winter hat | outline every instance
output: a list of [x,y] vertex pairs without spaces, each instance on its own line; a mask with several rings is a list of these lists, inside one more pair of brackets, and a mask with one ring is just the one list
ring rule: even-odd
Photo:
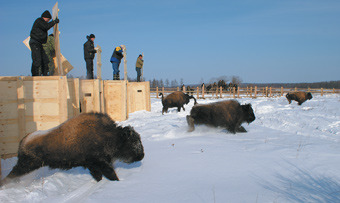
[[90,34],[89,38],[95,38],[95,35],[94,34]]
[[51,19],[52,17],[49,11],[47,9],[46,12],[45,10],[41,16],[42,17],[48,18]]

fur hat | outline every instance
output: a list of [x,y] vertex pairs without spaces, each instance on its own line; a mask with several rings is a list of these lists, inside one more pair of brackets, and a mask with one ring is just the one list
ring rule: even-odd
[[95,38],[95,35],[94,34],[90,34],[89,37],[90,38]]
[[41,16],[42,17],[43,17],[47,18],[52,19],[52,17],[49,11],[47,9],[46,12],[45,10]]

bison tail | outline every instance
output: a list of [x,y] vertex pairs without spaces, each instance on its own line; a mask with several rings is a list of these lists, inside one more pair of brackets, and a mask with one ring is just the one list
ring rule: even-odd
[[161,98],[163,102],[164,97],[163,94],[164,93],[158,93],[160,94],[158,95],[163,97]]
[[189,96],[190,99],[194,99],[194,105],[198,104],[197,103],[196,98],[193,96]]

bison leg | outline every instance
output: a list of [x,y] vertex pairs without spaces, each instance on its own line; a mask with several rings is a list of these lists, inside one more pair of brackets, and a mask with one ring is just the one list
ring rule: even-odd
[[184,105],[183,107],[182,105],[183,111],[185,111]]
[[15,179],[39,168],[42,167],[43,163],[39,160],[35,159],[25,155],[20,155],[22,156],[19,156],[17,164],[14,166],[12,170],[7,177],[3,180],[1,184],[5,184],[5,183],[9,182],[10,179]]
[[187,120],[187,122],[189,126],[189,128],[188,132],[191,132],[195,130],[194,123],[194,118],[192,118],[192,117],[188,115],[186,118]]
[[247,132],[243,126],[241,126],[235,131],[243,133],[246,132]]
[[163,112],[167,113],[168,112],[168,108],[167,107],[163,107],[162,111],[162,115],[165,113]]
[[89,167],[88,168],[90,172],[90,173],[94,179],[98,182],[101,180],[102,180],[102,173],[100,169],[96,167],[91,166]]
[[110,180],[112,180],[115,181],[113,180],[119,181],[119,180],[115,172],[113,167],[111,165],[107,164],[104,165],[106,166],[103,166],[101,170],[102,170],[103,175]]

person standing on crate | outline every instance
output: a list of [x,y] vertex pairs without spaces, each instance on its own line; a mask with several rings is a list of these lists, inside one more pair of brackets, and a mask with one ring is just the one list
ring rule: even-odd
[[[48,10],[44,11],[40,18],[37,18],[34,23],[31,30],[30,35],[30,39],[29,44],[31,49],[32,59],[32,65],[31,70],[32,76],[38,76],[42,74],[42,75],[47,76],[48,74],[48,66],[49,60],[45,53],[43,49],[43,43],[44,45],[47,41],[48,34],[48,30],[54,26],[55,24],[59,23],[59,19],[57,17],[55,20],[49,21],[53,18],[52,17],[49,11]],[[41,67],[41,72],[40,70]]]
[[49,60],[48,67],[48,74],[49,76],[53,76],[54,74],[55,66],[53,58],[56,57],[55,48],[55,39],[53,34],[51,34],[48,36],[47,43],[42,45],[45,53]]
[[137,80],[137,82],[141,82],[141,77],[140,79],[141,75],[141,70],[143,67],[144,60],[143,59],[143,55],[140,54],[137,59],[136,64]]
[[96,52],[97,52],[94,47],[94,45],[95,35],[93,34],[88,35],[90,36],[86,36],[87,40],[84,44],[84,57],[86,64],[87,73],[86,78],[89,79],[94,79],[93,68],[93,60]]
[[120,46],[115,47],[114,51],[111,57],[110,62],[112,63],[113,73],[113,80],[120,80],[119,68],[120,62],[121,64],[121,59],[124,57],[123,52],[124,45],[120,45]]

